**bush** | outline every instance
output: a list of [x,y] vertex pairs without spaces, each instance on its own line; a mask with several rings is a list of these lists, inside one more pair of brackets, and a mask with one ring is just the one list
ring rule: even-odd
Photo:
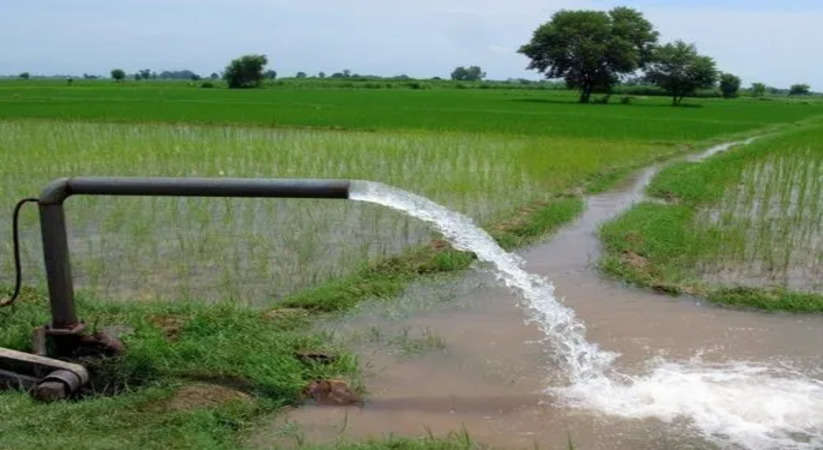
[[230,88],[246,88],[259,87],[263,78],[263,68],[268,62],[265,55],[246,55],[231,61],[231,62],[226,68],[224,76]]
[[412,89],[427,89],[429,86],[425,84],[418,82],[409,82],[404,85]]
[[720,90],[722,94],[723,98],[733,98],[737,97],[740,87],[741,82],[740,78],[732,74],[728,73],[723,73],[725,74],[721,74],[720,81]]
[[200,85],[201,88],[214,88],[214,84],[210,82],[205,82]]
[[633,99],[633,97],[627,96],[622,96],[619,103],[627,105],[632,103]]

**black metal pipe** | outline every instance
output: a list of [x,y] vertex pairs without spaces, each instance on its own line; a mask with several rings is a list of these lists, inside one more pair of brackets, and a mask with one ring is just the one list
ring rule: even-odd
[[59,204],[72,195],[155,196],[191,196],[206,197],[319,198],[346,199],[348,195],[350,182],[345,180],[299,179],[221,178],[129,177],[77,177],[58,179],[49,184],[42,192],[39,200],[40,204]]
[[346,180],[299,179],[187,178],[149,177],[77,177],[57,179],[45,187],[39,199],[40,215],[44,254],[52,317],[51,334],[72,334],[78,332],[82,327],[76,315],[63,201],[73,195],[158,196],[236,197],[348,199],[350,182]]

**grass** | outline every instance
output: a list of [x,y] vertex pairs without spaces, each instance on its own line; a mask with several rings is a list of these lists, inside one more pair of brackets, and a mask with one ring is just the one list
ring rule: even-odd
[[[209,306],[194,303],[154,304],[132,303],[111,303],[85,300],[79,307],[101,324],[129,328],[123,339],[129,349],[125,356],[91,364],[91,392],[83,399],[45,406],[32,400],[26,393],[8,392],[0,394],[0,448],[40,448],[48,446],[96,448],[237,448],[239,432],[250,426],[253,418],[299,401],[302,389],[309,380],[334,376],[357,377],[354,358],[332,346],[320,337],[304,333],[307,316],[292,313],[266,314],[228,303]],[[28,351],[28,336],[32,328],[47,321],[47,306],[43,295],[29,290],[13,309],[3,311],[3,326],[0,330],[0,346]],[[302,361],[295,353],[306,350],[321,351],[339,356],[328,365]],[[179,396],[180,391],[195,382],[208,388],[196,395]]]
[[602,263],[606,271],[642,285],[673,293],[686,292],[702,295],[716,302],[729,305],[798,312],[823,312],[823,241],[823,145],[823,128],[818,121],[813,123],[761,139],[753,144],[718,155],[700,163],[679,163],[665,169],[653,180],[648,190],[650,195],[667,202],[646,202],[640,204],[601,229],[607,252]]

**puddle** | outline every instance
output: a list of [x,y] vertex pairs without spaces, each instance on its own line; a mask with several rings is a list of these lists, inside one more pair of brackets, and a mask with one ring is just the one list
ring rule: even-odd
[[[671,393],[675,412],[644,412],[643,396],[629,397],[638,413],[613,415],[590,408],[578,408],[545,391],[552,386],[564,386],[568,373],[546,349],[544,333],[519,305],[522,298],[499,284],[489,272],[470,272],[460,280],[420,283],[395,302],[366,304],[343,319],[324,325],[354,346],[360,355],[368,396],[362,407],[305,406],[279,415],[257,429],[249,443],[264,448],[403,435],[444,434],[465,429],[474,441],[502,448],[565,448],[570,438],[576,448],[596,449],[695,448],[729,447],[727,435],[742,432],[734,427],[712,428],[711,418],[689,409],[678,415],[676,408],[687,403],[702,407],[700,390],[693,391],[694,403],[689,400],[689,383]],[[594,267],[601,249],[595,233],[598,225],[636,202],[657,168],[647,169],[613,192],[589,197],[584,214],[545,243],[522,251],[526,271],[552,279],[556,295],[586,323],[587,339],[605,350],[621,354],[614,367],[627,377],[637,373],[640,388],[651,369],[656,377],[665,371],[660,361],[690,361],[719,370],[694,374],[682,369],[674,372],[684,377],[724,376],[746,369],[747,360],[821,380],[823,376],[819,347],[823,339],[823,317],[735,311],[704,304],[690,297],[671,298],[602,279]],[[781,414],[780,399],[762,399],[756,385],[749,390],[732,388],[734,395],[754,394],[751,399],[729,396],[713,400],[716,404],[756,402],[743,413]],[[799,434],[791,438],[801,447],[820,437]],[[439,344],[414,346],[410,352],[402,343],[411,340]],[[730,445],[758,447],[762,439]],[[768,436],[769,430],[752,430],[758,436]],[[661,393],[657,391],[648,406],[654,406]],[[728,394],[719,388],[711,394]]]

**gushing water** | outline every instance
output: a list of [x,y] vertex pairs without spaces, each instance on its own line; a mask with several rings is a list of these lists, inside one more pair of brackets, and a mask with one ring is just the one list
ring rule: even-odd
[[531,320],[545,333],[545,341],[567,371],[569,385],[548,388],[547,392],[572,406],[591,409],[622,417],[639,419],[654,418],[667,422],[685,418],[707,438],[720,444],[757,448],[823,448],[823,382],[789,370],[743,362],[734,362],[720,365],[705,364],[697,358],[686,362],[650,361],[648,373],[637,376],[622,374],[613,368],[612,363],[619,355],[603,350],[585,339],[585,326],[570,308],[557,301],[553,286],[548,280],[523,270],[521,258],[504,250],[469,218],[418,195],[375,182],[354,181],[350,193],[350,199],[387,206],[432,224],[456,249],[473,252],[480,261],[490,264],[497,279],[521,294]]
[[509,287],[517,290],[526,301],[525,305],[531,313],[531,319],[540,327],[547,337],[546,342],[554,347],[558,355],[568,368],[570,380],[575,381],[600,376],[617,355],[599,349],[597,345],[585,340],[585,325],[577,319],[573,310],[557,302],[554,295],[554,286],[546,279],[527,272],[521,268],[523,262],[519,256],[505,251],[483,230],[475,225],[471,219],[425,198],[384,184],[364,181],[354,181],[350,191],[350,199],[374,203],[389,207],[430,223],[457,249],[474,252],[479,260],[493,265],[495,277]]

